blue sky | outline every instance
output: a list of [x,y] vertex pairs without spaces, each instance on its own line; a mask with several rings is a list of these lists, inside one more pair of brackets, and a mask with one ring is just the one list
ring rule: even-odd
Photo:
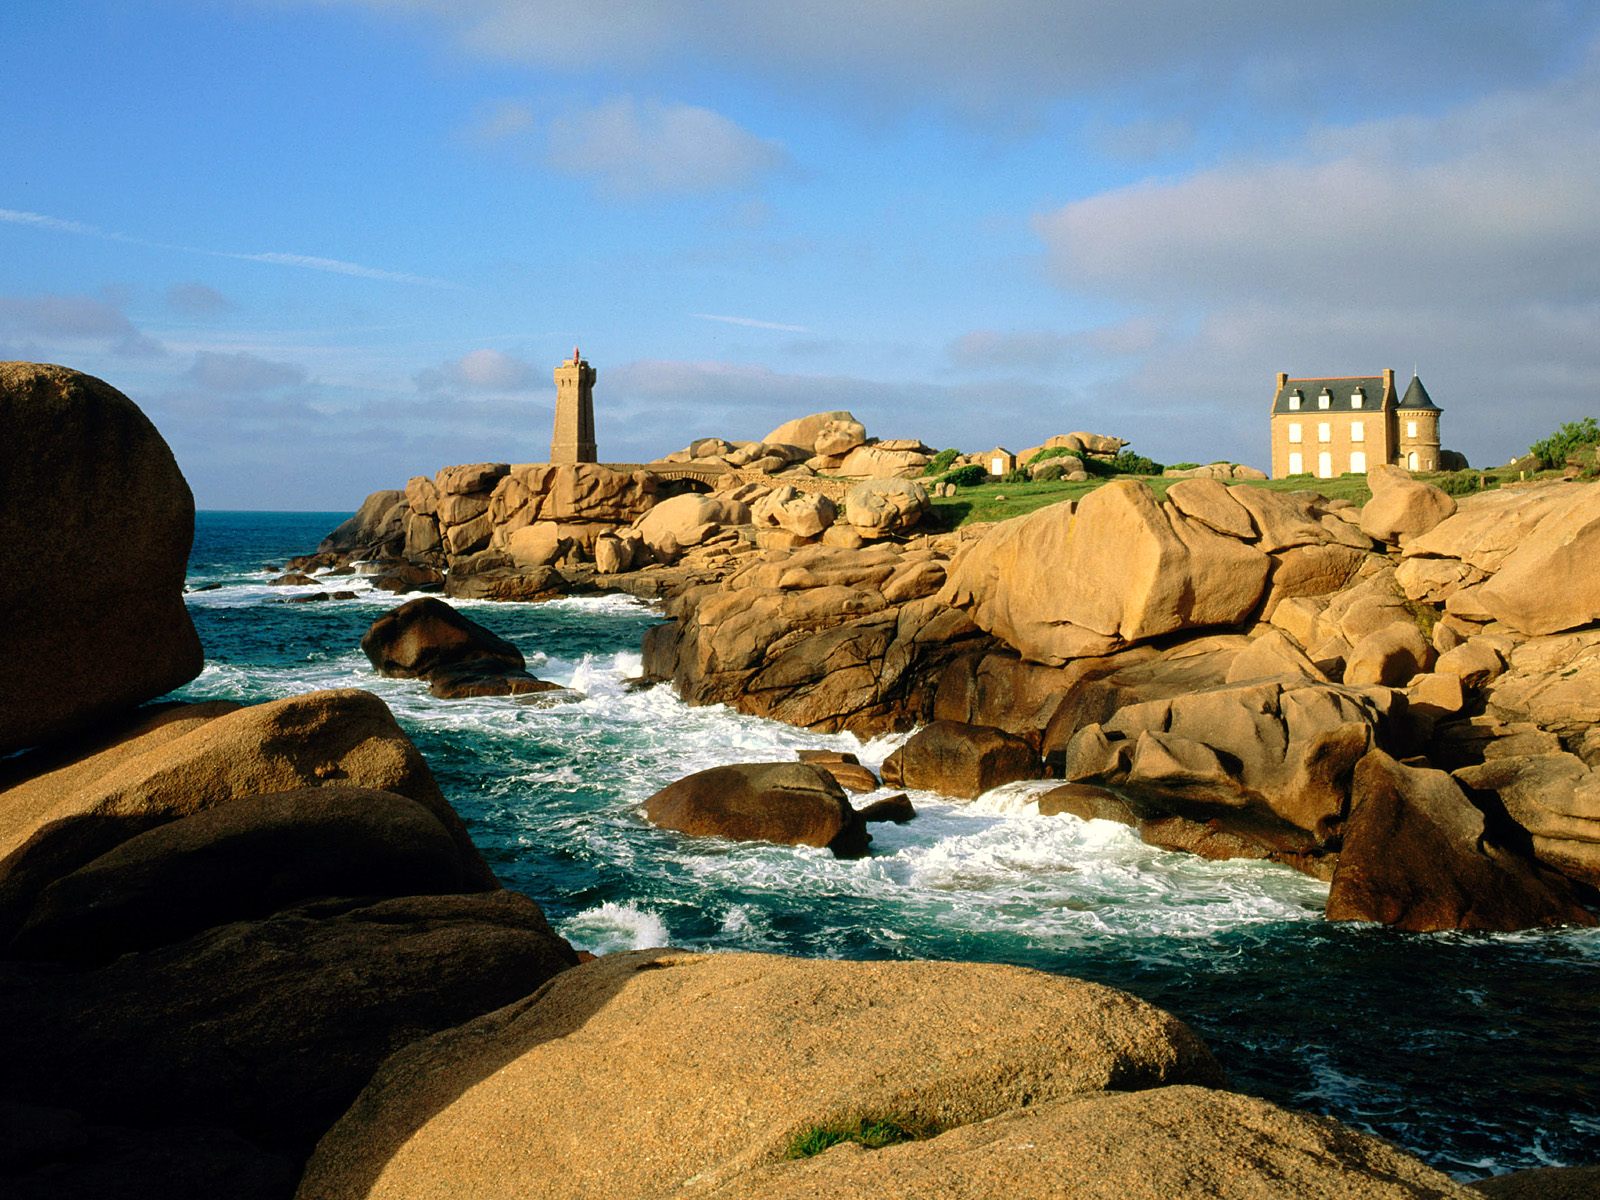
[[0,78],[0,356],[62,362],[104,377],[138,400],[171,442],[202,507],[350,509],[368,492],[457,461],[543,459],[555,393],[549,372],[576,341],[596,368],[601,457],[636,462],[708,435],[755,439],[792,415],[848,407],[876,434],[977,450],[1078,429],[1117,434],[1156,459],[1265,461],[1272,375],[1361,374],[1416,366],[1445,414],[1446,442],[1479,463],[1501,462],[1562,421],[1600,411],[1600,6],[1578,0],[1124,3],[793,0],[790,4],[504,0],[10,0],[0,11],[8,67]]

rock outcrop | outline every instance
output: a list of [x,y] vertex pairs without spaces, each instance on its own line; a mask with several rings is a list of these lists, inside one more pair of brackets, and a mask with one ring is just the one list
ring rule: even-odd
[[177,688],[200,673],[202,650],[182,598],[193,527],[193,497],[164,439],[134,403],[103,381],[63,367],[32,363],[0,362],[0,474],[7,498],[0,510],[0,555],[14,573],[27,564],[29,583],[7,588],[7,650],[0,664],[0,755],[88,730],[128,708]]
[[1596,920],[1578,902],[1566,882],[1498,844],[1490,836],[1483,813],[1469,802],[1451,777],[1442,771],[1406,767],[1377,750],[1364,758],[1355,771],[1350,814],[1327,905],[1329,919],[1375,921],[1413,931],[1464,929],[1499,931],[1559,925],[1594,925]]
[[[892,1115],[906,1123],[945,1128],[968,1126],[1016,1108],[1114,1088],[1128,1092],[1175,1083],[1217,1084],[1221,1073],[1198,1039],[1173,1017],[1112,989],[1012,967],[978,964],[805,961],[758,955],[646,951],[609,955],[559,976],[540,995],[396,1054],[320,1147],[300,1188],[304,1200],[430,1194],[611,1200],[673,1194],[692,1179],[696,1187],[735,1186],[746,1171],[780,1160],[793,1136],[814,1126]],[[628,1153],[595,1153],[599,1146],[628,1147]]]
[[1088,1197],[1122,1200],[1174,1200],[1184,1196],[1213,1200],[1257,1200],[1277,1196],[1319,1200],[1474,1200],[1476,1193],[1386,1143],[1325,1118],[1289,1111],[1260,1099],[1193,1086],[1174,1086],[1131,1092],[1104,1092],[1039,1104],[923,1139],[868,1152],[850,1143],[810,1159],[758,1166],[719,1186],[689,1186],[677,1194],[685,1200],[794,1200],[824,1196],[838,1200],[967,1200],[978,1196],[1025,1200]]

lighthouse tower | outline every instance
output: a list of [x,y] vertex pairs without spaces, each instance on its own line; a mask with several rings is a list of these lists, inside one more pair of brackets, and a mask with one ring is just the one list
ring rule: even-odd
[[571,357],[554,370],[557,395],[553,436],[550,457],[551,464],[597,462],[592,391],[597,372],[581,357],[579,349],[575,346]]

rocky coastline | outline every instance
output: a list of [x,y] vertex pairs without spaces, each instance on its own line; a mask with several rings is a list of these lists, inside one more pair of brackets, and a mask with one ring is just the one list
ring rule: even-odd
[[[1451,1196],[1549,1194],[1550,1176],[1505,1177],[1471,1190],[1375,1138],[1227,1090],[1226,1074],[1195,1034],[1169,1014],[1116,990],[1015,967],[925,962],[851,963],[650,949],[582,962],[530,898],[502,888],[420,754],[374,694],[324,690],[255,706],[162,702],[201,669],[199,644],[181,601],[194,506],[165,442],[133,404],[103,382],[58,367],[0,363],[0,467],[14,489],[0,533],[15,562],[44,544],[66,564],[105,559],[102,568],[45,573],[20,616],[0,700],[0,1091],[0,1177],[17,1197],[668,1196]],[[650,634],[645,670],[698,703],[724,703],[814,729],[920,729],[884,767],[885,783],[967,796],[1014,778],[1059,778],[1040,807],[1129,821],[1147,838],[1205,853],[1265,855],[1332,878],[1329,915],[1421,928],[1510,928],[1593,921],[1594,680],[1600,599],[1586,571],[1598,494],[1579,484],[1455,503],[1400,475],[1378,479],[1366,510],[1188,479],[1159,502],[1131,481],[988,529],[919,533],[926,497],[914,479],[868,479],[843,498],[731,477],[722,492],[665,494],[651,471],[462,466],[373,498],[296,569],[312,580],[370,570],[408,590],[522,600],[587,588],[661,597],[669,620]],[[363,646],[377,667],[428,679],[442,696],[527,691],[525,663],[425,601]],[[847,761],[821,759],[700,787],[703,796],[802,794],[818,815],[795,839],[861,850]],[[856,436],[830,413],[815,436]]]

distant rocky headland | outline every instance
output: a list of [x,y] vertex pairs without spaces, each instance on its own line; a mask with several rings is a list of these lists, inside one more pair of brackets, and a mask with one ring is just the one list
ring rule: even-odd
[[[255,706],[163,702],[204,663],[181,593],[194,520],[192,495],[160,433],[109,384],[57,366],[0,363],[0,474],[8,483],[0,540],[29,583],[11,590],[12,645],[0,668],[0,1180],[14,1197],[563,1197],[1443,1197],[1552,1195],[1584,1174],[1531,1172],[1467,1188],[1375,1137],[1228,1090],[1223,1067],[1188,1026],[1115,989],[1021,968],[979,963],[857,963],[654,949],[580,959],[531,898],[503,889],[420,754],[379,698],[362,690],[319,691]],[[1428,930],[1591,924],[1600,866],[1598,488],[1560,483],[1455,500],[1397,470],[1374,472],[1367,506],[1192,477],[1157,496],[1135,479],[1001,523],[929,531],[921,464],[822,413],[758,444],[637,471],[590,464],[453,466],[374,497],[290,572],[329,584],[362,570],[397,592],[528,600],[596,589],[660,598],[668,619],[649,634],[644,671],[697,703],[723,703],[812,729],[917,730],[883,766],[887,783],[963,797],[1013,779],[1051,779],[1040,809],[1131,823],[1147,840],[1216,857],[1265,856],[1331,880],[1329,916]],[[653,819],[765,837],[778,817],[797,841],[870,853],[850,800],[864,769],[835,754],[790,764],[734,764],[651,799]],[[362,645],[378,670],[427,679],[439,697],[538,691],[518,651],[436,598],[417,597],[378,621]],[[850,480],[780,470],[875,449],[886,475]],[[875,815],[915,820],[908,803]]]

